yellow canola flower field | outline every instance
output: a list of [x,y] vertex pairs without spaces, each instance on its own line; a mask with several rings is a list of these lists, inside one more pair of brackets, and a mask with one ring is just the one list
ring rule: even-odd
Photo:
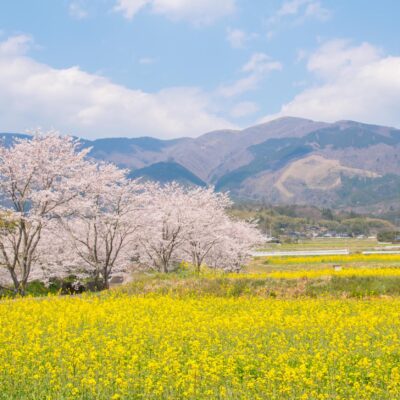
[[337,271],[332,268],[328,269],[312,270],[284,271],[278,271],[263,273],[257,273],[237,274],[213,275],[218,277],[224,276],[233,279],[288,279],[301,279],[305,278],[309,279],[325,277],[326,276],[349,277],[400,277],[400,268],[382,267],[384,268],[345,268]]
[[400,263],[400,254],[356,254],[342,255],[335,255],[313,256],[294,256],[272,257],[268,258],[268,264],[273,265],[300,264],[309,264],[332,263],[350,263],[373,262],[381,262]]
[[400,399],[400,299],[348,300],[305,299],[289,300],[265,299],[253,297],[235,299],[218,297],[176,298],[165,296],[136,297],[117,292],[98,296],[33,298],[1,301],[0,306],[0,399],[252,399]]

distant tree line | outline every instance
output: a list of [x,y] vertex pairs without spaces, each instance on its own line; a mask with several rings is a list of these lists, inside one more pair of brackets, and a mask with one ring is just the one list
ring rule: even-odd
[[380,242],[385,242],[400,243],[400,231],[383,231],[385,232],[380,232],[377,237]]
[[268,234],[272,233],[275,237],[288,235],[292,232],[307,234],[329,231],[351,236],[366,235],[375,235],[380,232],[395,230],[395,225],[391,219],[367,214],[363,215],[352,211],[349,212],[327,208],[320,209],[314,206],[290,205],[282,205],[278,206],[268,205],[246,204],[241,203],[234,206],[232,213],[236,216],[249,220],[256,221],[260,229],[264,232]]

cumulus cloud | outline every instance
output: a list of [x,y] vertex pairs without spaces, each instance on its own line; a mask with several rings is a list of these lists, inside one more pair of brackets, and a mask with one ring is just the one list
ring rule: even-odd
[[154,13],[162,15],[173,20],[186,20],[196,24],[208,24],[235,11],[235,0],[152,0],[117,0],[114,10],[123,14],[126,18],[131,19],[140,11],[147,7]]
[[267,116],[263,121],[282,116],[295,116],[331,122],[343,119],[348,119],[366,122],[400,127],[400,116],[399,112],[400,96],[400,57],[384,55],[379,49],[367,43],[355,45],[345,40],[334,40],[323,44],[308,60],[307,68],[314,77],[314,85],[308,87],[289,102],[283,106],[278,114]]
[[265,53],[256,53],[251,56],[249,61],[242,67],[241,71],[247,75],[231,84],[221,86],[218,90],[218,94],[224,97],[232,97],[240,95],[251,90],[255,90],[262,80],[272,71],[277,71],[282,69],[282,65],[280,62],[273,60]]
[[33,42],[32,36],[27,35],[17,35],[13,36],[2,42],[0,42],[0,53],[3,57],[20,55],[26,52],[29,48]]
[[363,43],[358,46],[352,46],[349,41],[341,39],[337,39],[325,43],[314,53],[309,56],[307,68],[318,76],[328,80],[337,80],[338,76],[358,71],[366,65],[370,64],[377,61],[381,58],[381,54],[380,50],[368,43]]
[[87,73],[76,66],[62,69],[58,69],[36,61],[27,55],[27,47],[31,41],[30,37],[22,35],[12,37],[0,43],[0,85],[1,89],[0,104],[1,131],[21,131],[39,126],[46,128],[54,127],[64,132],[89,138],[111,136],[138,136],[149,135],[163,138],[196,135],[215,129],[234,127],[231,123],[219,117],[212,111],[209,96],[198,88],[190,87],[168,88],[155,93],[149,93],[115,84],[106,78],[98,75]]

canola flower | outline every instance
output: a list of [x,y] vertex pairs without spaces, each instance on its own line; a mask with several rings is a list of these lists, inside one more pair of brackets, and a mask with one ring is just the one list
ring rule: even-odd
[[276,399],[400,399],[400,299],[348,300],[305,299],[289,300],[263,299],[254,297],[233,299],[220,297],[176,298],[165,296],[130,296],[117,291],[108,294],[71,297],[27,298],[0,302],[0,399]]
[[298,264],[309,264],[332,263],[348,263],[371,262],[381,262],[400,263],[400,254],[356,254],[340,255],[334,255],[312,256],[291,256],[275,257],[271,257],[267,259],[267,263],[273,265]]
[[262,273],[230,274],[208,275],[210,278],[218,276],[220,277],[224,276],[233,279],[301,279],[305,278],[309,279],[318,278],[329,276],[346,277],[396,277],[400,276],[400,268],[390,267],[384,268],[346,268],[337,271],[332,268],[328,269],[324,269],[288,271],[277,271]]
[[313,270],[301,271],[278,271],[270,273],[269,277],[277,279],[283,279],[318,278],[326,276],[349,277],[355,276],[356,277],[385,277],[394,276],[392,277],[400,276],[400,268],[347,268],[337,271],[330,269]]

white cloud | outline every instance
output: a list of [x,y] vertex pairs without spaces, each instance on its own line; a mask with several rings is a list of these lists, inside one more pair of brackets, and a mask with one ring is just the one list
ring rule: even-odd
[[240,118],[252,115],[260,110],[257,104],[253,102],[248,101],[244,101],[237,104],[231,109],[230,114],[233,118]]
[[324,44],[309,58],[307,68],[315,78],[314,85],[305,89],[292,100],[283,106],[278,114],[268,116],[263,120],[268,120],[282,116],[296,116],[331,122],[343,119],[348,119],[371,123],[396,126],[400,127],[400,115],[399,111],[400,97],[400,57],[382,55],[380,50],[367,43],[356,46],[352,46],[350,42],[342,40],[334,40]]
[[242,71],[244,72],[257,73],[262,74],[267,73],[271,71],[278,70],[282,69],[282,66],[280,62],[274,61],[267,55],[264,53],[256,53],[251,56],[249,61],[242,67]]
[[21,131],[39,126],[46,128],[55,127],[63,132],[85,137],[126,136],[139,136],[148,135],[164,138],[184,136],[194,136],[214,129],[234,127],[231,123],[219,117],[212,111],[209,96],[198,88],[188,87],[168,88],[155,93],[148,93],[141,90],[135,90],[116,84],[101,76],[88,73],[77,67],[58,69],[36,61],[26,54],[26,47],[30,40],[28,36],[17,36],[0,43],[0,118],[2,131]]
[[270,72],[280,70],[282,69],[282,65],[280,62],[272,60],[269,56],[264,53],[254,53],[249,60],[240,70],[248,75],[229,85],[223,85],[218,90],[218,94],[224,97],[232,97],[240,95],[248,91],[256,89],[260,83]]
[[78,1],[73,1],[69,4],[69,8],[68,6],[70,16],[78,20],[86,18],[88,16],[88,12],[85,9],[83,5],[83,4]]
[[248,33],[240,29],[237,29],[227,28],[226,34],[226,38],[232,48],[244,48],[249,41],[256,38],[258,35],[254,33]]
[[276,13],[275,18],[280,18],[288,16],[303,16],[314,18],[320,20],[325,20],[329,18],[332,13],[327,9],[322,6],[320,1],[314,0],[288,0],[283,3]]
[[151,4],[151,0],[118,0],[116,6],[115,4],[114,10],[123,14],[125,18],[130,19],[136,14],[143,8],[147,5]]
[[147,6],[154,13],[162,15],[173,20],[186,20],[196,24],[208,24],[220,18],[233,13],[236,7],[235,0],[147,0],[118,0],[114,10],[122,13],[126,18],[131,19],[141,10]]
[[295,25],[303,24],[306,20],[311,19],[317,20],[322,22],[327,20],[331,17],[332,13],[330,10],[322,6],[321,1],[317,0],[286,0],[281,5],[274,15],[269,18],[267,22],[267,25],[269,29],[267,33],[267,38],[272,39],[275,35],[277,31],[288,25],[297,26]]
[[311,17],[316,19],[322,21],[328,20],[331,16],[331,11],[323,7],[319,1],[313,1],[308,4],[307,5],[305,12],[305,16],[307,17]]
[[363,43],[358,46],[351,46],[351,44],[348,40],[337,39],[325,43],[313,54],[311,54],[308,60],[308,70],[316,74],[320,77],[331,80],[331,79],[336,80],[338,76],[359,70],[364,66],[380,59],[381,55],[380,50],[368,43]]
[[13,56],[25,53],[33,42],[32,37],[28,35],[17,35],[11,37],[0,43],[0,55],[3,55],[3,57],[9,56]]
[[228,28],[227,31],[227,39],[230,44],[233,48],[243,48],[247,40],[247,33],[242,30],[238,29],[234,29]]
[[309,0],[292,0],[288,1],[285,1],[281,6],[275,15],[279,16],[294,15],[299,13],[300,8],[309,2]]

